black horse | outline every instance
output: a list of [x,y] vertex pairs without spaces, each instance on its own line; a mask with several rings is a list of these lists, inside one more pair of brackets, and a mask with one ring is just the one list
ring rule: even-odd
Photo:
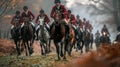
[[89,49],[92,49],[93,47],[94,37],[92,32],[90,32],[90,42]]
[[98,49],[100,45],[100,36],[96,36],[95,39],[96,48]]
[[107,32],[103,32],[101,37],[100,38],[100,43],[103,44],[110,44],[111,42],[110,37],[105,33]]
[[14,24],[15,24],[13,28],[11,29],[11,33],[12,39],[13,39],[16,46],[17,54],[20,55],[21,53],[20,44],[21,40],[20,35],[21,37],[20,32],[20,23],[17,21],[15,21]]
[[89,51],[89,47],[91,40],[91,36],[90,31],[89,33],[86,29],[86,31],[83,31],[83,39],[85,47],[85,51],[88,52]]
[[24,25],[21,29],[21,33],[22,41],[24,45],[26,52],[26,54],[27,56],[32,54],[33,52],[33,46],[32,48],[34,41],[35,37],[34,32],[35,32],[29,21],[29,18],[25,17],[27,18],[24,18],[25,22],[24,21]]
[[83,47],[84,43],[83,38],[83,33],[81,29],[80,30],[80,26],[78,26],[76,30],[77,30],[76,39],[76,51],[79,50],[81,50],[81,53],[83,53]]

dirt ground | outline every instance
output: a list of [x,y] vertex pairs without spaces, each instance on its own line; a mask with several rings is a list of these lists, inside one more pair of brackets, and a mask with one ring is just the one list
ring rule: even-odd
[[46,55],[48,56],[42,56],[40,50],[39,42],[37,41],[36,40],[33,46],[34,48],[34,53],[30,56],[25,56],[25,54],[23,51],[22,55],[18,56],[16,54],[15,46],[13,41],[11,40],[2,39],[1,41],[0,39],[0,67],[120,67],[120,51],[119,53],[120,47],[120,43],[116,44],[108,45],[108,44],[105,46],[101,46],[97,52],[95,49],[90,51],[87,53],[84,52],[82,55],[79,50],[77,53],[73,48],[72,55],[71,57],[67,55],[67,60],[63,60],[63,59],[59,61],[57,61],[57,55],[55,51],[56,49],[55,50],[53,43],[51,46],[52,52],[48,54]]

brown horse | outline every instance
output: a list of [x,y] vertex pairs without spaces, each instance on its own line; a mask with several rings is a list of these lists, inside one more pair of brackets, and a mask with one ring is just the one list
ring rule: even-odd
[[[65,21],[62,20],[62,16],[60,12],[55,12],[54,16],[55,18],[54,17],[54,22],[50,28],[50,35],[51,39],[53,39],[55,45],[58,58],[58,60],[60,60],[62,56],[64,60],[65,58],[66,60],[66,56],[67,46],[63,43],[65,43],[66,31],[65,24],[64,26]],[[59,43],[60,43],[60,44],[59,45]],[[64,47],[64,48],[63,49],[63,47]],[[63,52],[63,50],[64,50],[64,51]]]
[[69,35],[71,36],[66,38],[67,42],[66,40],[67,48],[67,50],[70,57],[71,55],[71,54],[73,46],[75,46],[76,40],[75,35],[75,31],[72,26],[71,22],[70,21],[68,25],[69,27],[69,32],[70,30]]
[[24,20],[24,25],[21,29],[21,35],[23,43],[25,48],[26,54],[27,56],[32,54],[33,52],[33,48],[32,48],[34,40],[34,31],[30,23],[29,18],[26,17],[24,18],[25,22]]

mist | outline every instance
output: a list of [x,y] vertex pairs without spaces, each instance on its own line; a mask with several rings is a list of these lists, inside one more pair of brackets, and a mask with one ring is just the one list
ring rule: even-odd
[[[115,39],[116,31],[117,33],[116,28],[116,23],[115,25],[113,14],[111,13],[102,12],[101,10],[101,12],[97,9],[102,9],[107,10],[99,4],[97,2],[97,4],[89,0],[66,0],[66,5],[67,9],[73,10],[72,11],[72,13],[76,15],[78,15],[76,14],[80,15],[80,17],[83,21],[83,18],[85,18],[90,21],[90,23],[93,25],[93,29],[94,28],[92,32],[95,34],[95,33],[98,29],[101,33],[101,28],[102,28],[104,24],[106,24],[111,35],[111,40],[114,40]],[[105,1],[100,0],[103,2]],[[112,8],[111,10],[113,10]]]
[[[114,19],[113,14],[106,10],[103,6],[98,3],[95,3],[90,0],[61,0],[61,2],[64,6],[65,5],[66,8],[71,10],[73,14],[77,15],[78,14],[79,14],[81,19],[83,20],[83,18],[85,18],[90,21],[90,22],[93,26],[93,28],[94,28],[92,32],[93,32],[94,35],[97,30],[101,31],[101,27],[102,28],[104,24],[106,24],[108,28],[111,35],[111,39],[114,40],[115,38],[116,33],[117,33],[116,29],[116,25],[117,25],[114,21]],[[19,2],[13,11],[12,11],[5,15],[11,15],[11,18],[5,18],[1,20],[1,24],[0,26],[1,30],[9,30],[11,25],[10,24],[11,19],[14,14],[16,10],[20,10],[21,12],[24,10],[22,9],[24,5],[28,6],[31,11],[32,11],[36,18],[37,16],[38,15],[41,8],[44,9],[45,12],[49,17],[51,20],[50,15],[50,14],[53,4],[54,6],[54,0],[20,0]],[[108,4],[104,3],[104,0],[100,0],[100,2],[104,4],[106,7],[107,5],[109,9],[112,10],[113,10],[111,6]],[[105,11],[100,11],[100,10],[104,10]],[[4,26],[6,26],[7,25],[6,29]]]

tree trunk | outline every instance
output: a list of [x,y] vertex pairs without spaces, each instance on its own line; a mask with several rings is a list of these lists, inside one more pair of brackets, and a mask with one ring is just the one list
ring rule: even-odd
[[113,0],[113,4],[114,10],[113,14],[115,22],[117,26],[120,25],[119,14],[119,10],[118,12],[119,8],[118,10],[119,5],[118,7],[119,3],[117,2],[120,0]]

